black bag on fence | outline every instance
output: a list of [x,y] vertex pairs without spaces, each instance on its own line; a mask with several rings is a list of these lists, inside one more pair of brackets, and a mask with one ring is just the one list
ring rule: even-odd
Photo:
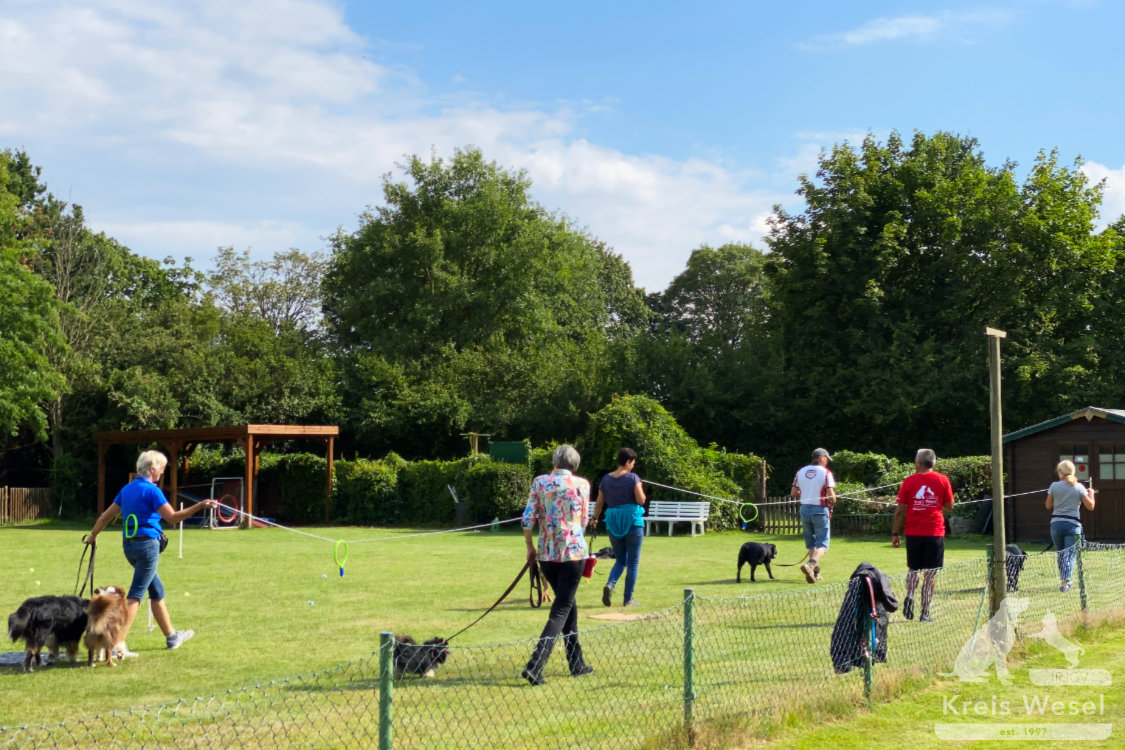
[[876,614],[874,662],[885,663],[887,658],[887,629],[889,618],[888,612],[898,611],[899,603],[892,590],[889,577],[868,562],[860,564],[852,574],[839,614],[831,635],[830,650],[834,671],[839,674],[847,673],[853,668],[863,666],[864,652],[870,637],[872,602],[873,593]]

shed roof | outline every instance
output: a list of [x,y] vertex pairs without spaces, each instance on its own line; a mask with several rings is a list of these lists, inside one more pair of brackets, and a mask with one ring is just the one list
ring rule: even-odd
[[1119,409],[1110,409],[1101,407],[1089,406],[1055,418],[1026,427],[1003,436],[1003,442],[1008,443],[1067,423],[1073,420],[1084,418],[1088,421],[1096,417],[1119,423],[1125,424],[1125,410]]

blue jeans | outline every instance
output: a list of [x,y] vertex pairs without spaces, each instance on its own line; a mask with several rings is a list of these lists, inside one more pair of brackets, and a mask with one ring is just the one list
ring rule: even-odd
[[1063,519],[1052,519],[1050,526],[1051,539],[1057,553],[1060,578],[1065,581],[1071,581],[1074,560],[1077,550],[1076,545],[1081,541],[1082,528],[1081,524]]
[[639,561],[642,543],[644,536],[644,527],[634,526],[625,537],[617,537],[611,534],[609,536],[615,555],[615,561],[609,575],[608,583],[612,588],[619,579],[623,571],[627,571],[625,581],[624,602],[627,603],[632,600],[639,566]]
[[805,545],[808,550],[819,548],[827,549],[829,545],[830,533],[830,520],[826,507],[807,505],[802,504],[800,510]]
[[134,568],[133,580],[127,595],[129,599],[140,601],[147,589],[150,601],[162,600],[165,596],[164,588],[157,574],[157,567],[159,559],[159,540],[138,536],[123,542],[124,553],[127,560]]

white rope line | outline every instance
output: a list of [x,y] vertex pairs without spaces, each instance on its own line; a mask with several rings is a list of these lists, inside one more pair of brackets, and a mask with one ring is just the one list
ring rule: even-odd
[[453,533],[478,529],[492,526],[493,524],[500,525],[508,524],[522,520],[522,515],[496,522],[490,522],[472,526],[453,529],[407,534],[392,537],[374,538],[355,540],[345,540],[347,544],[356,544],[368,542],[378,542],[433,535]]
[[282,525],[264,518],[258,517],[252,514],[216,501],[218,507],[225,508],[238,514],[259,522],[263,524],[300,534],[331,543],[336,543],[337,540],[325,537]]
[[[357,540],[337,540],[303,531],[276,523],[222,503],[218,503],[218,506],[235,512],[241,515],[271,526],[335,544],[339,541],[350,544],[396,540],[407,538],[468,531],[492,526],[493,522],[460,528],[400,535],[391,537],[361,539]],[[522,515],[500,521],[496,525],[503,525],[522,520]]]
[[[641,482],[655,486],[673,490],[706,498],[722,502],[739,505],[744,505],[748,501],[738,501],[706,494],[659,483],[642,478]],[[764,505],[765,503],[757,505]]]
[[[783,505],[789,505],[801,502],[795,498],[780,501],[768,502],[757,502],[736,500],[720,497],[659,483],[651,480],[641,479],[643,483],[705,498],[717,501],[741,506],[748,504],[760,507]],[[890,506],[898,505],[896,501],[867,500],[857,496],[857,493],[868,493],[881,489],[900,486],[902,482],[888,484],[855,491],[857,492],[837,495],[837,500],[844,499],[852,499],[871,504]],[[1049,487],[1041,489],[1004,495],[1004,500],[1022,496],[1049,492]],[[957,505],[965,505],[986,502],[992,502],[992,498],[982,498],[974,500],[956,501]]]

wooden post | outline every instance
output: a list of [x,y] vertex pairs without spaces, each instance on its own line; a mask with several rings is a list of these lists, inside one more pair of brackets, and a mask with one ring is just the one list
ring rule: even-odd
[[170,472],[166,470],[166,474],[170,474],[170,495],[166,495],[174,508],[176,504],[179,500],[178,495],[178,480],[180,465],[180,450],[183,442],[176,440],[170,440],[165,442],[164,447],[170,453],[168,466],[171,470]]
[[332,490],[333,468],[334,438],[330,435],[327,439],[326,482],[324,514],[324,519],[326,524],[330,523],[330,511]]
[[106,501],[105,459],[108,447],[105,443],[98,441],[97,481],[97,512],[99,516],[104,512],[106,505]]
[[[253,486],[255,454],[254,449],[254,440],[252,435],[248,434],[245,438],[240,440],[245,452],[244,486],[244,508],[245,514],[250,514],[254,513],[253,502]],[[249,515],[242,515],[242,527],[248,529],[253,527],[252,521]]]
[[999,609],[1005,597],[1006,589],[1006,551],[1004,501],[1003,448],[1000,352],[1000,340],[1006,337],[1006,332],[986,327],[984,332],[989,338],[990,386],[991,459],[993,506],[993,543],[992,568],[990,572],[991,611],[994,615]]

